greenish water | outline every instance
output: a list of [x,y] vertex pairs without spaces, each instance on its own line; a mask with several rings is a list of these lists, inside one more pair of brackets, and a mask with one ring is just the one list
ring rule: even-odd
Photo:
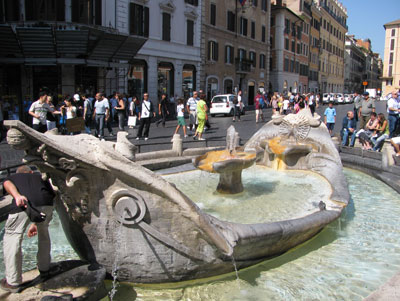
[[219,175],[198,170],[162,176],[168,181],[173,183],[192,200],[205,212],[222,220],[244,224],[270,222],[298,218],[319,211],[318,204],[322,199],[326,204],[332,191],[329,183],[322,177],[315,173],[302,171],[278,171],[255,165],[242,171],[242,180],[244,191],[238,194],[222,194],[215,191],[219,180]]
[[[122,284],[114,300],[314,300],[362,300],[400,270],[400,227],[398,227],[398,218],[400,214],[400,205],[399,194],[386,185],[363,173],[346,169],[345,174],[348,179],[352,200],[340,219],[327,227],[313,239],[283,255],[263,262],[255,266],[239,271],[237,280],[234,273],[210,279],[175,284],[174,288],[170,288],[166,285],[143,287]],[[52,252],[54,260],[77,258],[63,236],[59,222],[56,217],[52,223],[51,232],[53,244]],[[33,239],[24,239],[25,270],[34,268],[36,243]],[[2,265],[0,273],[4,274]],[[210,181],[216,185],[210,176]]]

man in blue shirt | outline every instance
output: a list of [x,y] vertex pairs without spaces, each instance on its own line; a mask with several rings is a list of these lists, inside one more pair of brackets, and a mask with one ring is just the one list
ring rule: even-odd
[[344,118],[342,124],[342,146],[346,146],[348,141],[349,135],[351,136],[351,141],[349,146],[354,147],[356,136],[356,121],[354,117],[354,112],[352,111],[348,111],[346,116]]
[[330,102],[329,105],[328,109],[327,107],[324,113],[324,121],[329,131],[330,135],[332,135],[332,131],[333,131],[336,120],[336,110],[337,109],[333,108],[333,102]]

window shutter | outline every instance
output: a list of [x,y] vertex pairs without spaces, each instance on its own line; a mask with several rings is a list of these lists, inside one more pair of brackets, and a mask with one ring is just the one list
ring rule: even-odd
[[215,51],[215,56],[214,54],[215,61],[218,61],[218,43],[215,42],[215,49],[214,47]]
[[187,45],[192,46],[193,46],[194,25],[194,22],[191,20],[187,20]]
[[208,41],[208,50],[207,59],[210,60],[211,58],[211,45],[212,41]]
[[170,41],[170,14],[166,13],[163,13],[163,34],[162,39],[165,41]]
[[144,7],[144,15],[143,19],[144,17],[143,24],[144,22],[143,27],[144,25],[143,34],[146,37],[150,36],[149,35],[149,9],[148,7]]

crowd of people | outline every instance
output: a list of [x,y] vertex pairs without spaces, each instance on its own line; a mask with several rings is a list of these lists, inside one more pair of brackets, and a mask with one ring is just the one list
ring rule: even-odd
[[[178,132],[182,126],[184,139],[191,135],[193,139],[204,140],[203,132],[211,126],[208,119],[208,107],[205,94],[201,90],[193,92],[190,98],[186,99],[179,98],[172,104],[167,95],[163,93],[158,101],[150,100],[148,93],[143,93],[143,99],[132,97],[119,93],[114,93],[108,97],[99,92],[94,96],[82,94],[65,95],[59,104],[54,104],[54,98],[43,91],[39,93],[39,98],[29,105],[28,114],[31,118],[32,127],[41,133],[57,127],[61,133],[73,135],[81,132],[74,130],[69,130],[68,123],[79,116],[82,121],[82,131],[94,135],[100,139],[104,139],[106,127],[110,136],[114,136],[113,129],[113,123],[118,124],[119,131],[124,131],[126,126],[137,129],[136,139],[149,140],[150,126],[153,120],[156,126],[162,124],[164,128],[167,118],[177,118],[177,125],[173,134]],[[365,150],[380,150],[386,138],[394,138],[399,134],[400,130],[399,112],[400,108],[400,97],[398,91],[393,91],[392,96],[387,103],[387,120],[384,113],[376,114],[374,100],[369,97],[368,92],[354,94],[354,109],[348,112],[343,119],[340,133],[343,146],[354,146],[357,137]],[[255,115],[256,123],[263,122],[266,118],[262,110],[267,107],[272,107],[272,114],[283,114],[296,113],[305,108],[309,108],[313,115],[320,102],[320,95],[312,92],[307,94],[293,93],[284,94],[276,92],[268,94],[258,91],[254,99]],[[324,112],[324,122],[332,136],[336,121],[336,110],[331,101]],[[238,91],[233,104],[234,108],[233,121],[240,121],[240,116],[244,106],[242,100],[241,91]],[[3,122],[2,110],[0,110],[0,127]],[[397,146],[397,138],[391,143]],[[185,116],[189,117],[185,121]]]
[[[380,151],[384,143],[385,139],[391,139],[391,144],[396,145],[397,137],[400,133],[400,120],[399,116],[400,112],[400,99],[398,91],[393,91],[391,96],[387,103],[387,119],[383,112],[377,113],[376,110],[374,100],[369,97],[369,93],[365,92],[360,96],[357,92],[354,101],[354,107],[353,111],[348,111],[342,122],[342,127],[341,134],[343,147],[344,146],[348,145],[353,148],[357,137],[365,150]],[[397,156],[399,156],[400,152],[397,152]],[[359,121],[359,126],[356,125]]]

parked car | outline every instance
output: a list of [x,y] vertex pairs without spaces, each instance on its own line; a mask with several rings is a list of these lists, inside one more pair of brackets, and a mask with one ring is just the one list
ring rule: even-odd
[[236,95],[230,94],[225,94],[221,95],[217,95],[213,97],[211,101],[210,112],[211,116],[213,117],[218,114],[223,114],[226,116],[231,115],[229,116],[233,116],[234,112],[234,100],[236,97]]
[[335,103],[340,104],[344,104],[344,97],[342,93],[335,93],[334,95],[334,99]]
[[344,94],[344,102],[347,103],[353,103],[353,94]]
[[331,101],[334,101],[334,94],[332,93],[323,93],[322,102],[323,104],[327,104]]

